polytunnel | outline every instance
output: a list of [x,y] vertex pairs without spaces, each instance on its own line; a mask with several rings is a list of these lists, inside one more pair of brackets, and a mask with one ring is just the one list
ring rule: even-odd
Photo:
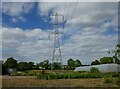
[[100,64],[102,65],[98,65],[88,66],[78,67],[73,71],[91,71],[89,70],[93,67],[99,68],[98,69],[101,73],[114,72],[120,72],[120,65],[118,64]]

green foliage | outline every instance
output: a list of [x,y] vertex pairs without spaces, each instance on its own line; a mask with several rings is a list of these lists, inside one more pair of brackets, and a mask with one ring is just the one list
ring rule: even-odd
[[9,57],[11,58],[8,58],[6,62],[4,63],[4,67],[9,68],[16,68],[17,66],[17,62],[13,57]]
[[118,60],[120,57],[120,44],[119,44],[117,45],[116,46],[116,47],[114,51],[112,52],[114,52],[114,56],[116,56]]
[[75,62],[72,58],[68,60],[67,63],[67,64],[69,68],[67,69],[75,69],[75,67],[78,67],[82,65],[82,62],[81,64],[80,60],[77,59]]
[[104,83],[109,83],[107,84],[112,83],[113,83],[112,79],[108,78],[104,80]]
[[39,70],[39,64],[38,62],[35,66],[35,70]]
[[52,65],[52,69],[55,70],[63,69],[62,68],[61,63],[56,63],[55,61]]
[[104,57],[100,59],[100,63],[102,64],[113,63],[114,63],[113,60],[113,58],[111,57]]
[[99,68],[93,67],[90,69],[91,74],[92,73],[100,73],[98,69]]
[[120,64],[120,44],[119,44],[117,45],[116,45],[115,49],[111,51],[108,51],[109,55],[111,53],[113,54],[113,58],[112,56],[114,63],[119,64]]
[[29,66],[30,71],[31,70],[35,68],[34,62],[29,62],[28,64]]
[[116,64],[120,64],[120,60],[115,56],[113,56],[114,61]]
[[41,67],[47,70],[48,69],[50,69],[50,65],[49,60],[44,60],[46,61],[40,62],[39,66],[40,64],[40,68]]
[[75,67],[78,67],[82,65],[80,61],[81,60],[76,60],[75,63]]
[[75,61],[73,59],[69,59],[67,62],[68,66],[75,68]]
[[111,73],[106,73],[103,75],[107,78],[112,77],[112,78],[117,77],[119,78],[120,77],[120,73],[118,72],[109,72]]
[[111,73],[112,77],[120,77],[120,73],[116,72],[115,73]]
[[[83,78],[102,78],[102,75],[100,74],[94,74],[88,73],[90,74],[46,74],[45,73],[44,78],[49,80],[50,79],[70,79]],[[38,79],[42,79],[44,77],[40,77],[43,75],[40,74],[38,75],[37,76]]]
[[46,60],[45,59],[44,64],[45,69],[49,69],[50,64],[49,61],[50,60]]
[[100,62],[97,60],[96,60],[92,62],[91,65],[100,65]]
[[120,85],[120,79],[118,78],[116,82],[116,85]]
[[29,70],[30,68],[29,69],[29,64],[26,62],[19,62],[18,65],[18,67],[17,67],[19,71]]

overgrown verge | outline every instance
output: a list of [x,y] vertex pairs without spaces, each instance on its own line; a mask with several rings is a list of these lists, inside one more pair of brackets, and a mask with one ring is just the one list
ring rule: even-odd
[[104,77],[100,74],[95,74],[92,73],[88,74],[43,74],[45,75],[42,74],[38,74],[37,77],[39,79],[48,79],[46,80],[53,79],[72,79],[85,78],[100,78]]

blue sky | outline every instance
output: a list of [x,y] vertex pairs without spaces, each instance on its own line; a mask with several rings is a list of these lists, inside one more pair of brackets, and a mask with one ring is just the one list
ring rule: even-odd
[[2,32],[2,45],[3,59],[5,59],[12,56],[18,60],[19,61],[32,61],[36,62],[36,63],[44,60],[47,59],[51,61],[52,57],[53,47],[53,35],[51,35],[51,40],[48,39],[48,35],[49,31],[54,31],[53,26],[50,19],[48,18],[50,15],[54,15],[56,13],[64,15],[65,20],[62,25],[59,26],[59,31],[63,31],[61,32],[65,33],[60,35],[61,48],[62,52],[62,56],[64,64],[66,64],[66,62],[69,58],[78,59],[84,64],[90,64],[91,62],[104,56],[112,56],[107,54],[107,50],[112,50],[117,43],[118,39],[117,22],[118,17],[117,8],[117,3],[113,2],[100,2],[102,3],[96,2],[72,2],[70,3],[60,2],[10,2],[3,2],[2,5],[2,27],[3,25]]
[[[38,10],[37,7],[37,5],[39,4],[35,3],[33,9],[32,7],[31,11],[28,11],[30,12],[22,15],[25,19],[28,19],[26,21],[22,21],[14,22],[11,21],[12,16],[10,16],[4,13],[2,13],[3,21],[1,22],[8,24],[9,27],[14,27],[15,28],[16,27],[21,28],[25,30],[26,29],[31,29],[40,28],[44,30],[45,29],[49,29],[50,25],[48,21],[45,22],[44,19],[45,18],[48,16],[40,16],[37,10]],[[4,6],[4,3],[3,4]],[[3,25],[4,27],[4,24]]]

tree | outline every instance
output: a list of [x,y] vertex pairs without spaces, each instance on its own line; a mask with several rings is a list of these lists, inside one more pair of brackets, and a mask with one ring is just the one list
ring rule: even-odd
[[38,62],[35,66],[35,69],[38,70],[40,65],[39,64]]
[[18,65],[18,67],[17,67],[19,71],[29,70],[30,68],[29,69],[29,64],[26,62],[19,62]]
[[61,63],[54,62],[52,65],[52,69],[56,70],[61,69],[62,69]]
[[92,62],[91,65],[100,65],[100,62],[97,60],[96,60]]
[[80,61],[81,60],[76,60],[75,63],[75,67],[78,67],[82,65]]
[[100,63],[102,64],[113,63],[114,63],[113,60],[113,58],[111,57],[104,57],[100,59]]
[[49,60],[45,60],[44,63],[45,70],[46,69],[48,69],[50,65]]
[[40,62],[39,65],[40,67],[44,68],[44,62]]
[[75,61],[73,59],[69,59],[67,62],[68,66],[72,69],[76,68],[75,67]]
[[45,69],[49,69],[50,67],[50,65],[49,60],[45,60],[45,61],[39,63],[40,67],[44,68]]
[[114,63],[119,64],[120,64],[120,60],[115,56],[113,56]]
[[120,44],[119,44],[117,45],[116,45],[114,50],[110,51],[108,51],[109,55],[111,52],[113,55],[113,57],[114,63],[119,64],[120,64]]
[[17,66],[17,62],[13,57],[9,57],[11,58],[8,58],[6,62],[4,64],[5,67],[8,68],[16,68]]
[[31,70],[35,68],[34,62],[30,62],[28,63],[29,65],[29,69]]

